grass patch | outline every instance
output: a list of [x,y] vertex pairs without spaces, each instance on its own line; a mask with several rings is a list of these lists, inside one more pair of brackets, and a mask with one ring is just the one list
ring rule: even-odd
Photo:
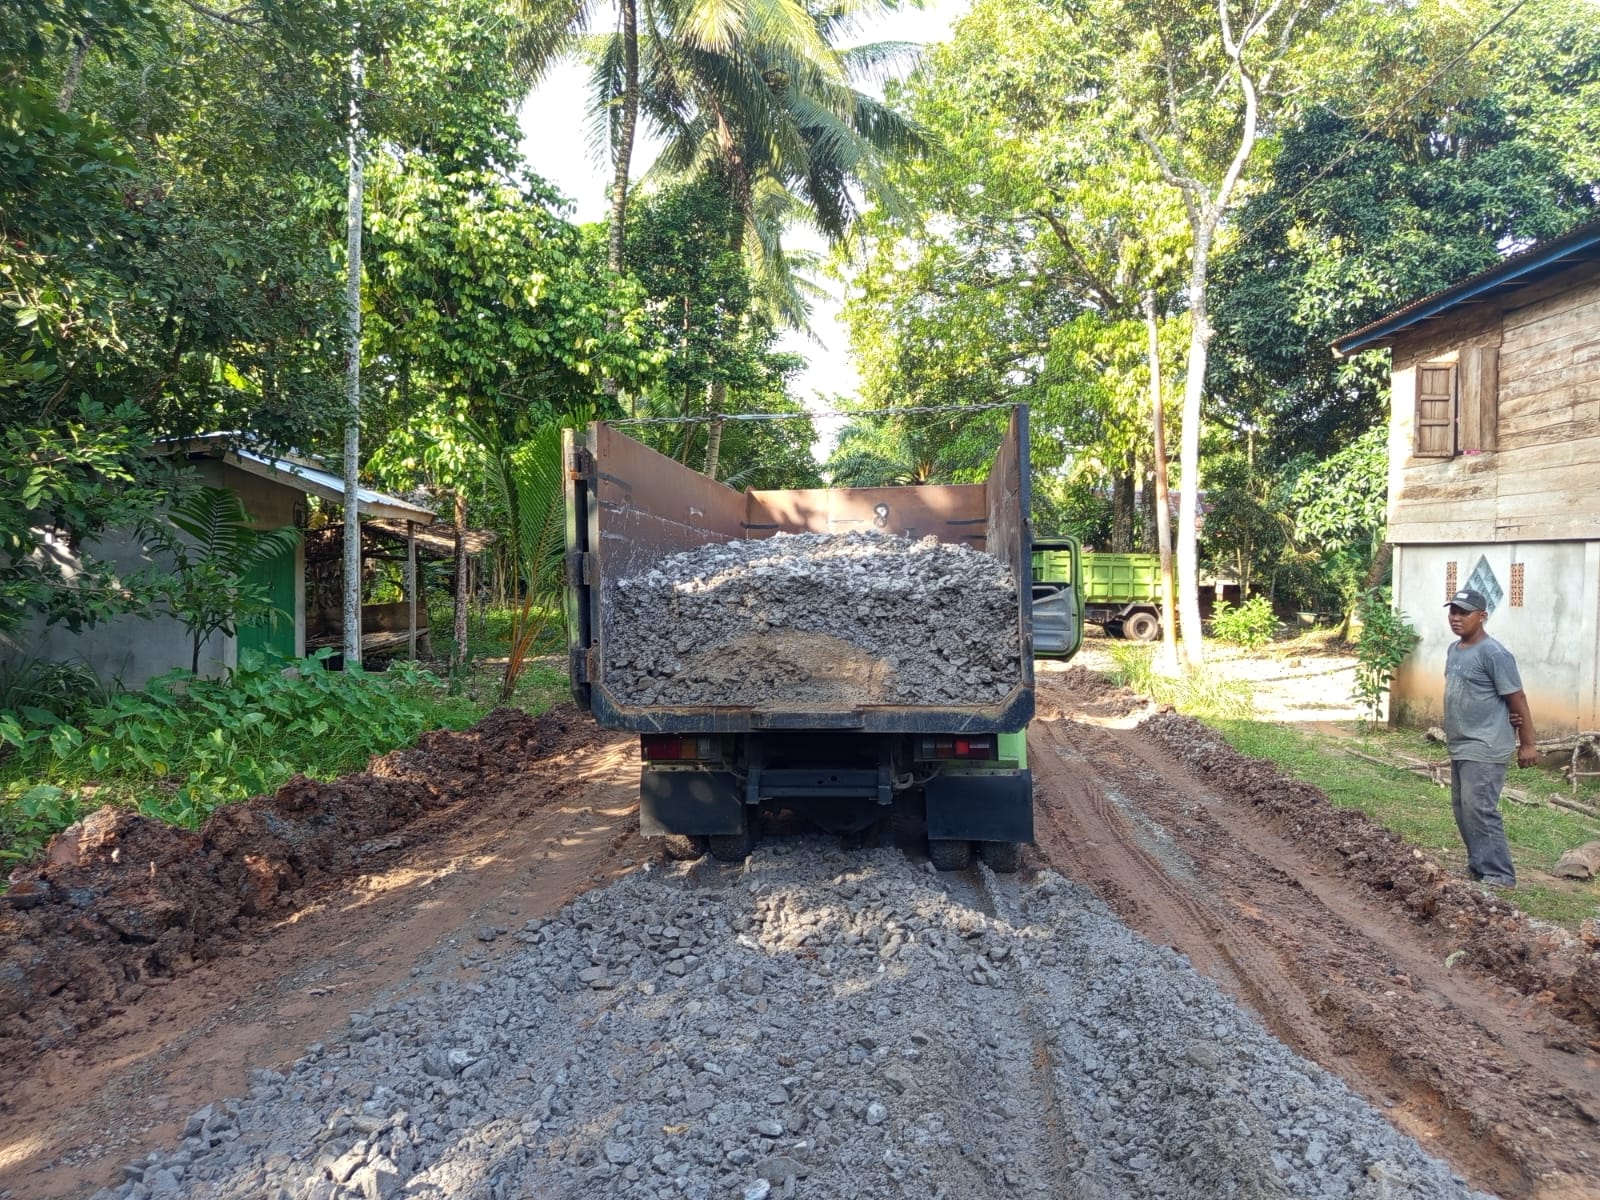
[[1228,678],[1220,672],[1203,667],[1192,674],[1167,675],[1155,669],[1156,646],[1116,641],[1108,647],[1115,664],[1111,677],[1122,686],[1151,697],[1158,703],[1170,705],[1179,712],[1205,720],[1238,720],[1250,717],[1255,712],[1250,685],[1246,682]]
[[[1322,790],[1336,806],[1356,808],[1432,856],[1455,873],[1465,875],[1466,855],[1452,816],[1449,791],[1414,773],[1352,757],[1334,743],[1290,727],[1249,720],[1221,719],[1208,721],[1239,752],[1274,762],[1286,775]],[[1600,903],[1600,884],[1559,879],[1548,874],[1563,851],[1600,837],[1600,824],[1554,807],[1502,801],[1502,814],[1519,880],[1515,903],[1528,915],[1570,927],[1595,914]],[[1412,757],[1447,761],[1445,749],[1411,732],[1378,728],[1349,739],[1349,748],[1377,756],[1397,749]],[[1532,800],[1571,795],[1570,785],[1548,769],[1512,770],[1507,784]],[[1593,802],[1600,785],[1587,780],[1579,795]]]

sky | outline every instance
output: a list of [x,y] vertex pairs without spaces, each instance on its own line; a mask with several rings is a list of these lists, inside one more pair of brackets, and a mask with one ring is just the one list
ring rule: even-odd
[[[605,220],[610,166],[591,157],[585,138],[585,68],[572,61],[556,66],[529,98],[521,113],[523,150],[533,171],[575,202],[574,219],[581,223]],[[805,356],[808,365],[793,384],[797,396],[814,407],[817,395],[854,395],[859,379],[849,358],[847,332],[838,319],[838,297],[814,303],[811,337],[791,331],[784,335],[779,348]],[[970,0],[929,0],[921,9],[906,9],[887,15],[861,31],[858,42],[895,41],[933,42],[947,39],[952,23],[968,9]],[[633,178],[638,179],[648,168],[657,148],[641,140],[634,157]],[[791,246],[822,249],[821,239],[808,231],[794,230],[788,240]]]

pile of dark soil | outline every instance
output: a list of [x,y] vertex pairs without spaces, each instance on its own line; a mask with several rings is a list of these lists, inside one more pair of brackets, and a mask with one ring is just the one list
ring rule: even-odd
[[1087,714],[1101,716],[1123,716],[1142,710],[1151,704],[1148,698],[1117,683],[1109,676],[1099,671],[1080,665],[1074,665],[1052,678],[1061,692]]
[[319,887],[359,869],[364,860],[397,844],[395,833],[426,813],[460,804],[582,737],[568,708],[533,718],[518,710],[499,709],[465,732],[437,731],[423,735],[416,745],[373,759],[366,772],[323,783],[297,775],[274,794],[218,809],[198,831],[181,830],[113,806],[99,809],[51,840],[43,861],[17,869],[0,904],[0,1050],[44,1049],[65,1043],[160,983],[229,951],[265,922],[280,920],[313,900]]
[[1395,910],[1439,937],[1442,952],[1462,951],[1465,961],[1491,974],[1591,1033],[1590,1047],[1600,1050],[1600,919],[1586,921],[1578,934],[1532,921],[1506,897],[1450,874],[1423,852],[1357,810],[1336,808],[1320,790],[1285,777],[1272,762],[1241,755],[1199,721],[1171,712],[1156,715],[1139,726],[1218,791],[1253,805],[1300,845],[1321,852],[1335,869],[1393,903]]

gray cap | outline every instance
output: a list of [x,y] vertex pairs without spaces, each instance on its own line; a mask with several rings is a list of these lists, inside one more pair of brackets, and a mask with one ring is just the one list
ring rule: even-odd
[[1465,588],[1455,592],[1446,603],[1447,607],[1456,608],[1468,611],[1487,611],[1488,603],[1485,595],[1476,589]]

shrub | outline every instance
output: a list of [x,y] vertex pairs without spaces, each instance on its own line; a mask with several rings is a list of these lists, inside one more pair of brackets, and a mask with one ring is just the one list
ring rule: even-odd
[[219,805],[274,790],[297,771],[323,779],[362,767],[370,756],[412,742],[422,731],[444,724],[464,725],[477,715],[469,703],[445,699],[441,682],[414,666],[398,665],[381,675],[323,670],[323,654],[290,665],[245,651],[238,669],[227,681],[194,678],[181,670],[151,681],[146,691],[115,695],[73,724],[39,708],[0,711],[0,740],[13,748],[0,776],[0,859],[26,859],[83,812],[105,803],[121,803],[169,823],[195,828]]
[[1357,666],[1355,672],[1354,698],[1370,711],[1373,722],[1380,718],[1383,699],[1398,668],[1419,640],[1419,634],[1403,615],[1394,609],[1389,588],[1374,588],[1363,594],[1357,603],[1357,614],[1361,629],[1356,645]]
[[1256,594],[1235,607],[1224,601],[1216,605],[1211,623],[1212,635],[1219,640],[1241,645],[1253,650],[1265,645],[1273,639],[1277,626],[1277,620],[1270,601],[1266,596]]

